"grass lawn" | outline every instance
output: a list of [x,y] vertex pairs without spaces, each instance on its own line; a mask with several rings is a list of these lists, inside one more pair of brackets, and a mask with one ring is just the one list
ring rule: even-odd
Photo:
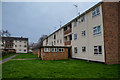
[[38,55],[34,55],[30,53],[25,54],[27,53],[18,53],[19,55],[11,59],[18,59],[31,58],[38,58]]
[[[4,78],[118,78],[119,76],[118,72],[119,73],[120,73],[119,71],[120,65],[109,65],[97,63],[90,62],[79,60],[60,60],[50,61],[34,60],[9,60],[9,61],[5,63],[4,62],[2,66],[3,74],[2,73],[3,77]],[[26,54],[25,56],[27,56]]]

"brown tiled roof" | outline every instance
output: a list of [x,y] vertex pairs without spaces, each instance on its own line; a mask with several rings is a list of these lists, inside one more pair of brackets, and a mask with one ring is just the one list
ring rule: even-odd
[[2,37],[2,40],[9,40],[7,39],[12,40],[27,40],[28,42],[28,38],[18,37]]

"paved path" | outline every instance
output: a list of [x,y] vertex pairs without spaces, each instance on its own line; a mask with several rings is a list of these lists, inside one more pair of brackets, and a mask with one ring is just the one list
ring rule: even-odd
[[32,60],[41,59],[39,58],[26,58],[22,59],[10,59],[13,60]]
[[16,56],[20,54],[15,54],[17,55],[14,55],[1,61],[0,60],[0,64],[4,63]]

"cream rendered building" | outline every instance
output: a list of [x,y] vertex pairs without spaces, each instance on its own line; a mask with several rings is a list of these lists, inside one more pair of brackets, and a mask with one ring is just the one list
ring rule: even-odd
[[4,49],[15,49],[16,51],[16,53],[27,53],[28,51],[28,38],[18,37],[2,37],[3,50]]
[[[120,26],[120,2],[100,2],[94,6],[77,17],[69,22],[65,25],[47,37],[43,42],[43,46],[70,46],[71,48],[71,56],[72,58],[81,59],[85,60],[92,61],[102,62],[108,64],[116,64],[120,63],[120,51],[119,51],[120,46],[119,46],[120,44],[118,40],[120,34],[118,30],[119,30]],[[62,33],[60,35],[59,33],[62,29]],[[62,40],[62,44],[60,44],[60,39]],[[58,44],[57,42],[58,39]]]

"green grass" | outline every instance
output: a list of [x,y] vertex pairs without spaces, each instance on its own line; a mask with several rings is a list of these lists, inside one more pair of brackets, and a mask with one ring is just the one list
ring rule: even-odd
[[34,55],[30,53],[25,54],[27,53],[18,53],[19,55],[11,59],[18,59],[31,58],[38,58],[38,55]]
[[119,71],[120,65],[109,65],[97,63],[90,62],[79,60],[58,60],[50,61],[34,60],[11,60],[9,61],[5,63],[4,62],[2,66],[3,74],[2,73],[3,77],[4,78],[117,78],[119,77],[118,73],[120,73]]
[[15,54],[10,54],[3,57],[2,56],[2,60],[12,56],[16,54],[14,53]]

